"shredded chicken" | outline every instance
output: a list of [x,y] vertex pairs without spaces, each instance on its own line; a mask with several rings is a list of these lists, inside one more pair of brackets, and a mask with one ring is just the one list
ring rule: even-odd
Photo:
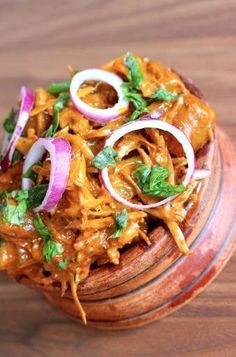
[[[196,184],[193,180],[186,190],[167,205],[143,211],[136,211],[127,207],[128,215],[127,224],[117,239],[111,239],[114,229],[116,214],[125,208],[109,194],[100,182],[97,169],[92,165],[92,159],[102,148],[107,137],[117,128],[126,122],[130,112],[103,126],[94,123],[76,110],[70,100],[60,115],[60,130],[54,135],[68,140],[72,147],[72,155],[71,166],[66,190],[54,213],[43,213],[42,218],[52,234],[53,240],[61,244],[64,250],[62,256],[54,256],[51,262],[45,262],[42,252],[44,241],[35,230],[32,222],[33,213],[28,211],[21,226],[16,226],[5,223],[0,224],[0,235],[3,239],[0,249],[0,269],[5,270],[12,276],[24,276],[41,285],[49,285],[60,281],[63,292],[70,286],[76,304],[80,310],[83,321],[87,321],[77,296],[77,285],[88,276],[92,263],[103,264],[109,262],[119,265],[120,251],[123,247],[139,240],[144,240],[147,244],[151,244],[148,222],[150,218],[162,222],[167,226],[182,254],[189,254],[189,250],[182,231],[187,214],[186,205],[192,199]],[[120,139],[114,147],[120,159],[116,166],[109,168],[110,179],[115,190],[123,197],[133,202],[149,204],[156,201],[155,197],[145,195],[140,189],[132,174],[137,160],[148,165],[158,165],[167,167],[171,173],[167,181],[173,185],[182,182],[186,169],[186,160],[181,147],[171,135],[167,135],[155,129],[148,129],[128,134]],[[178,100],[173,102],[156,101],[149,105],[150,110],[163,110],[163,119],[181,129],[187,136],[196,152],[211,140],[214,127],[215,115],[210,106],[189,92],[177,74],[160,64],[145,59],[139,58],[144,76],[144,81],[140,89],[145,97],[150,97],[154,90],[160,85],[179,94]],[[56,96],[49,94],[44,88],[37,88],[35,104],[23,136],[17,142],[17,150],[25,156],[33,143],[41,136],[51,123]],[[106,84],[89,83],[81,89],[79,94],[85,102],[95,107],[106,108],[113,105],[116,100],[116,93]],[[0,172],[0,191],[11,191],[21,187],[22,171],[22,160],[18,160],[6,173]],[[127,69],[124,65],[122,57],[102,66],[107,70],[115,73],[125,79],[127,75]],[[37,183],[48,182],[50,170],[50,162],[47,158],[42,165],[35,165],[34,170],[37,174]],[[68,258],[67,269],[60,269],[56,263],[62,258]],[[70,67],[70,72],[74,72]]]

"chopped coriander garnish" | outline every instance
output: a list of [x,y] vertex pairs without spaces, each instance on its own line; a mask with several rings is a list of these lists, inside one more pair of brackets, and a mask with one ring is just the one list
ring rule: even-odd
[[44,257],[46,262],[50,262],[52,259],[54,257],[63,253],[65,251],[60,243],[57,243],[52,240],[48,240],[44,245],[43,248],[42,253]]
[[0,248],[1,246],[4,242],[4,240],[0,235]]
[[173,93],[163,88],[160,87],[155,90],[156,91],[152,94],[151,98],[156,99],[154,100],[167,101],[172,101],[176,100],[177,96],[177,94],[175,93]]
[[63,110],[66,106],[67,105],[70,98],[70,95],[67,93],[60,93],[60,94],[57,99],[55,104],[54,105],[54,111],[59,112]]
[[3,215],[3,221],[10,224],[17,225],[21,225],[27,209],[25,202],[26,201],[23,201],[16,205],[8,204],[7,204],[2,211]]
[[138,163],[133,175],[136,180],[138,185],[144,194],[160,197],[166,198],[183,192],[187,189],[182,183],[174,186],[167,182],[165,180],[169,177],[170,173],[169,169],[165,167],[155,165],[151,167],[146,166],[148,165]]
[[67,260],[66,258],[62,260],[57,263],[57,266],[63,270],[65,270],[68,264],[68,258]]
[[2,199],[2,203],[0,205],[0,210],[2,213],[2,218],[3,222],[16,225],[21,225],[23,221],[23,219],[27,210],[27,204],[26,200],[27,196],[27,192],[21,191],[22,190],[16,191],[18,190],[11,192],[11,197],[9,197],[13,199],[17,202],[15,204],[9,203],[9,200],[7,192],[3,191],[1,195]]
[[[25,190],[16,190],[9,194],[5,191],[1,193],[1,199],[0,210],[2,214],[2,218],[3,222],[16,225],[20,225],[23,223],[23,219],[28,209],[32,209],[40,205],[44,198],[48,188],[47,184],[39,185],[32,188],[27,191]],[[10,199],[14,200],[14,203],[11,202]]]
[[47,92],[52,93],[50,94],[55,94],[67,91],[68,89],[69,91],[71,80],[67,80],[63,82],[54,83],[50,84],[47,88]]
[[36,214],[33,219],[33,224],[35,229],[40,236],[46,241],[51,239],[51,234],[48,228],[43,222],[39,214]]
[[125,55],[124,60],[124,64],[127,66],[128,70],[128,78],[133,88],[134,89],[138,90],[140,87],[144,79],[144,77],[142,71],[141,65],[139,61],[132,53],[129,52]]
[[142,83],[144,79],[141,66],[138,59],[132,54],[128,52],[124,58],[124,63],[128,69],[128,76],[129,82],[124,82],[122,86],[122,91],[123,89],[124,96],[129,102],[133,104],[134,110],[130,117],[129,116],[129,121],[135,120],[143,114],[149,112],[148,107],[147,109],[148,104],[147,100],[143,96],[141,92],[138,92]]
[[103,169],[109,166],[113,166],[116,164],[118,155],[116,151],[111,147],[110,146],[106,146],[105,148],[96,155],[92,161],[92,163],[95,167],[99,169]]
[[38,185],[28,190],[27,206],[29,210],[35,208],[41,204],[45,196],[48,189],[48,184],[41,184],[43,185]]
[[25,173],[24,172],[23,178],[28,178],[32,180],[34,182],[36,182],[38,174],[37,176],[37,174],[34,170],[33,167],[36,165],[40,165],[41,167],[42,163],[40,162],[39,162],[35,164],[30,167],[29,168]]
[[15,148],[12,158],[12,162],[15,162],[21,160],[23,156],[21,152],[16,149]]
[[116,214],[115,221],[115,231],[111,237],[109,238],[116,238],[120,237],[123,228],[124,228],[127,226],[127,222],[128,214],[126,209],[123,209],[117,216]]
[[144,78],[141,65],[138,59],[132,53],[128,52],[124,57],[124,63],[128,69],[128,77],[127,75],[129,81],[123,83],[122,88],[124,96],[129,102],[133,104],[134,110],[128,120],[130,121],[135,120],[145,113],[149,113],[148,105],[152,103],[154,100],[165,101],[173,101],[177,99],[177,94],[169,91],[161,87],[157,88],[152,95],[150,99],[145,99],[143,95],[140,90],[140,88],[143,82]]
[[52,122],[50,126],[47,130],[43,135],[45,137],[52,137],[56,132],[59,126],[59,123],[60,113],[67,105],[69,101],[70,97],[71,96],[67,93],[61,92],[63,93],[60,93],[54,105],[53,112],[53,117]]
[[33,224],[37,232],[45,241],[42,252],[44,258],[46,262],[51,262],[52,258],[63,253],[65,251],[64,250],[61,244],[53,241],[51,233],[48,228],[43,222],[39,214],[36,214],[33,220]]
[[27,200],[28,196],[28,191],[24,190],[15,190],[11,192],[11,194],[12,198],[18,202],[22,201],[23,200]]
[[12,134],[14,130],[16,125],[15,121],[16,111],[12,108],[7,117],[4,121],[3,126],[7,133]]
[[129,118],[129,121],[132,121],[137,119],[141,114],[149,112],[149,110],[147,107],[148,103],[147,102],[140,93],[134,92],[129,92],[125,94],[125,96],[128,101],[132,103],[135,109]]

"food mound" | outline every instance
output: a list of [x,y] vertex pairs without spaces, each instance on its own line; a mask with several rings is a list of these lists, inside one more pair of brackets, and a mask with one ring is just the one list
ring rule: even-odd
[[61,285],[62,294],[69,288],[80,311],[82,319],[86,323],[86,317],[77,295],[77,285],[87,277],[92,266],[99,266],[107,263],[118,264],[122,248],[141,240],[151,245],[150,230],[165,223],[172,235],[180,252],[186,255],[190,253],[183,232],[188,223],[187,207],[197,202],[197,180],[206,178],[211,172],[204,170],[195,170],[195,153],[213,139],[215,114],[209,105],[189,91],[181,77],[167,67],[131,53],[127,54],[106,64],[100,69],[75,70],[69,66],[70,79],[60,83],[54,83],[45,88],[30,89],[22,87],[17,109],[13,108],[3,124],[5,132],[2,150],[0,179],[0,269],[17,278],[23,276],[42,286]]

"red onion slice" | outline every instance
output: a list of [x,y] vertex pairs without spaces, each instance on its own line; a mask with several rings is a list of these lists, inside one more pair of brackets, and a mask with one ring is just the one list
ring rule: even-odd
[[[64,139],[60,138],[41,138],[35,142],[28,153],[25,160],[23,168],[23,175],[31,166],[40,161],[46,152],[47,151],[49,152],[51,161],[51,169],[48,190],[43,201],[40,206],[34,209],[35,212],[44,211],[50,211],[55,208],[62,196],[65,190],[69,174],[71,157],[71,147],[68,141]],[[27,178],[23,178],[22,183],[22,189],[27,190],[31,187],[32,181]]]
[[7,171],[11,161],[15,148],[18,139],[21,135],[25,127],[30,115],[30,113],[32,109],[34,104],[34,100],[35,96],[33,91],[32,90],[25,87],[22,87],[20,91],[20,96],[21,104],[18,117],[16,124],[16,126],[8,144],[5,156],[1,162],[1,167],[3,172]]
[[210,174],[210,170],[206,169],[196,169],[193,174],[193,179],[196,180],[200,180],[208,178]]
[[[188,164],[188,168],[183,183],[186,187],[188,185],[192,177],[194,170],[195,163],[194,152],[192,146],[187,138],[184,133],[174,126],[164,121],[150,119],[152,120],[140,120],[126,124],[121,127],[115,131],[113,133],[107,140],[104,147],[108,146],[113,147],[118,140],[125,135],[130,132],[147,128],[155,128],[161,130],[166,131],[174,136],[179,142],[182,146],[186,156]],[[129,207],[139,210],[154,208],[165,204],[169,202],[174,199],[177,195],[169,197],[158,202],[151,204],[145,205],[139,204],[135,204],[128,201],[122,197],[116,192],[111,183],[109,177],[108,168],[104,168],[101,172],[102,181],[105,187],[112,196],[119,202]]]
[[[96,69],[89,69],[82,71],[75,74],[71,81],[70,90],[72,100],[76,108],[82,113],[94,122],[98,122],[102,124],[109,122],[109,121],[118,117],[124,112],[128,110],[129,103],[124,97],[123,91],[121,86],[123,82],[122,79],[115,74],[104,70]],[[102,81],[112,86],[116,90],[118,98],[118,102],[111,108],[104,109],[96,108],[90,106],[80,99],[77,93],[78,90],[83,83],[89,80]]]

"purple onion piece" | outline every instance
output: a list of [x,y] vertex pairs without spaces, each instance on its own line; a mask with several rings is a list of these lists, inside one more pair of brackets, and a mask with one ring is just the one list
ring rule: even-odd
[[34,104],[34,100],[35,96],[33,91],[32,90],[25,87],[22,87],[20,91],[20,96],[21,104],[15,128],[7,147],[5,156],[4,157],[0,164],[3,172],[7,171],[11,162],[13,154],[14,153],[16,144],[24,129],[27,123],[32,109]]
[[[41,205],[34,209],[35,212],[46,211],[50,211],[54,209],[57,205],[63,194],[65,190],[69,174],[71,158],[71,146],[67,140],[60,138],[41,138],[36,142],[35,142],[26,156],[23,168],[23,175],[29,168],[40,160],[48,150],[50,156],[51,162],[51,167],[49,183],[48,189]],[[27,190],[31,187],[32,181],[28,178],[23,178],[22,183],[22,189]]]

